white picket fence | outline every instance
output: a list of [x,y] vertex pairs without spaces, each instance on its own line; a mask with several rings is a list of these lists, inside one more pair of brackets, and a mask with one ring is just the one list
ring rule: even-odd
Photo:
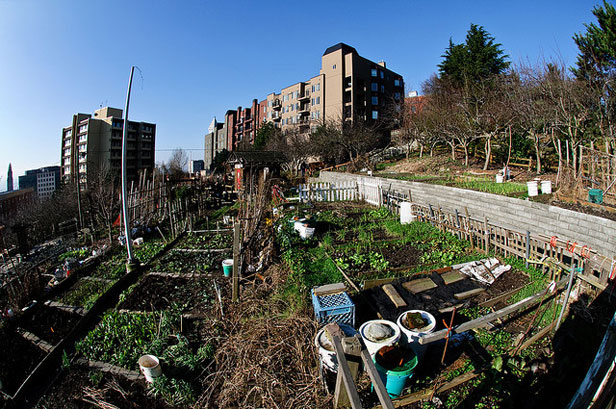
[[381,204],[381,188],[380,184],[376,181],[366,181],[362,178],[358,178],[357,183],[357,188],[359,197],[364,200],[368,203],[373,205],[380,206]]
[[299,193],[299,197],[301,201],[351,201],[358,200],[358,187],[356,182],[348,182],[326,183],[320,182],[322,183],[315,183],[301,184],[298,189]]

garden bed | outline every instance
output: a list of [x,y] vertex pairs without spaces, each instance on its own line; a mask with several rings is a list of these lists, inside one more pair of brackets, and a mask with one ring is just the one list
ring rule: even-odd
[[163,400],[152,396],[143,380],[133,381],[120,376],[74,366],[62,372],[47,394],[35,408],[40,409],[81,409],[92,408],[94,402],[103,403],[125,409],[138,409],[142,408],[163,409],[174,408]]
[[2,391],[10,395],[13,395],[32,371],[46,354],[42,350],[26,340],[20,334],[3,327],[0,331],[0,380],[2,383]]
[[175,250],[171,250],[166,254],[154,262],[150,271],[173,273],[188,274],[193,273],[197,274],[214,273],[220,273],[222,276],[222,261],[231,257],[231,251],[226,252],[184,252]]
[[146,311],[158,311],[173,308],[183,313],[200,314],[207,313],[212,307],[217,305],[216,294],[212,279],[208,278],[174,278],[151,275],[146,275],[132,290],[118,306],[119,309]]
[[81,317],[80,315],[45,305],[41,305],[30,315],[25,320],[23,319],[19,322],[19,326],[27,331],[32,333],[52,345],[54,345],[61,341],[74,327]]
[[81,278],[73,286],[54,300],[66,305],[75,306],[80,306],[86,309],[90,309],[102,294],[103,294],[113,285],[113,281],[107,281]]

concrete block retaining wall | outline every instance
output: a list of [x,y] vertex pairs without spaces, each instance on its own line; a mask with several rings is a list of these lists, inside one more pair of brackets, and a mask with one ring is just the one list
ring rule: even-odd
[[576,242],[578,246],[588,246],[599,253],[612,259],[616,259],[616,222],[611,220],[539,203],[486,193],[424,183],[389,179],[377,177],[325,171],[320,173],[318,182],[345,182],[354,181],[361,184],[378,184],[384,192],[390,190],[405,194],[410,192],[412,201],[424,205],[428,205],[450,211],[459,210],[463,215],[465,206],[472,217],[481,220],[485,216],[492,223],[506,228],[523,232],[527,231],[548,236],[556,236],[560,239]]

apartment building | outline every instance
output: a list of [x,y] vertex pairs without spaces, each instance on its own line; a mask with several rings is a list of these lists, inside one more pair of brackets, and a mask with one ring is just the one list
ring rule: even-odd
[[26,170],[25,175],[19,176],[19,188],[21,189],[32,188],[39,200],[45,200],[52,196],[55,191],[60,187],[60,166],[49,166],[49,167],[37,168],[39,169]]
[[235,110],[229,110],[225,115],[225,123],[227,131],[227,150],[231,151],[236,149],[242,145],[248,146],[253,144],[256,132],[263,120],[261,113],[261,106],[257,99],[253,99],[251,105],[245,108],[239,107]]
[[215,117],[214,117],[208,129],[208,134],[205,135],[204,150],[204,169],[208,171],[217,154],[228,147],[227,140],[227,129],[226,120],[224,123],[218,122]]
[[[402,76],[387,68],[383,61],[377,63],[360,56],[354,48],[343,43],[339,43],[326,49],[322,57],[320,73],[310,79],[295,83],[269,95],[257,105],[254,99],[249,113],[242,113],[241,107],[236,111],[228,111],[226,115],[228,150],[233,151],[242,140],[252,143],[256,130],[265,121],[271,122],[284,132],[296,131],[303,134],[313,133],[324,120],[345,121],[364,121],[370,125],[381,123],[392,109],[393,104],[402,103],[404,95],[404,82]],[[249,129],[237,119],[248,116],[252,118]],[[253,114],[258,107],[257,115]]]
[[[62,129],[61,162],[61,176],[63,180],[71,179],[76,180],[75,175],[79,174],[81,183],[85,183],[99,172],[107,170],[119,175],[121,171],[122,141],[124,123],[122,110],[109,107],[104,107],[94,112],[94,116],[87,114],[80,113],[73,115],[72,124]],[[152,171],[154,167],[155,137],[156,125],[152,123],[129,121],[127,139],[127,176],[129,180],[136,180],[139,171],[145,170]]]

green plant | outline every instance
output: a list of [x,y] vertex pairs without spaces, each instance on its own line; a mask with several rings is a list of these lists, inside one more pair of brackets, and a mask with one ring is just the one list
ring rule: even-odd
[[63,369],[67,369],[70,367],[71,363],[67,353],[66,350],[63,350],[61,360],[62,358],[62,362],[61,366]]
[[192,405],[195,401],[195,393],[191,385],[185,380],[167,377],[166,375],[161,375],[161,376],[154,378],[152,383],[149,387],[150,393],[155,397],[162,397],[169,405]]
[[98,386],[102,380],[104,376],[103,372],[91,370],[88,374],[89,379],[93,387],[94,386]]

